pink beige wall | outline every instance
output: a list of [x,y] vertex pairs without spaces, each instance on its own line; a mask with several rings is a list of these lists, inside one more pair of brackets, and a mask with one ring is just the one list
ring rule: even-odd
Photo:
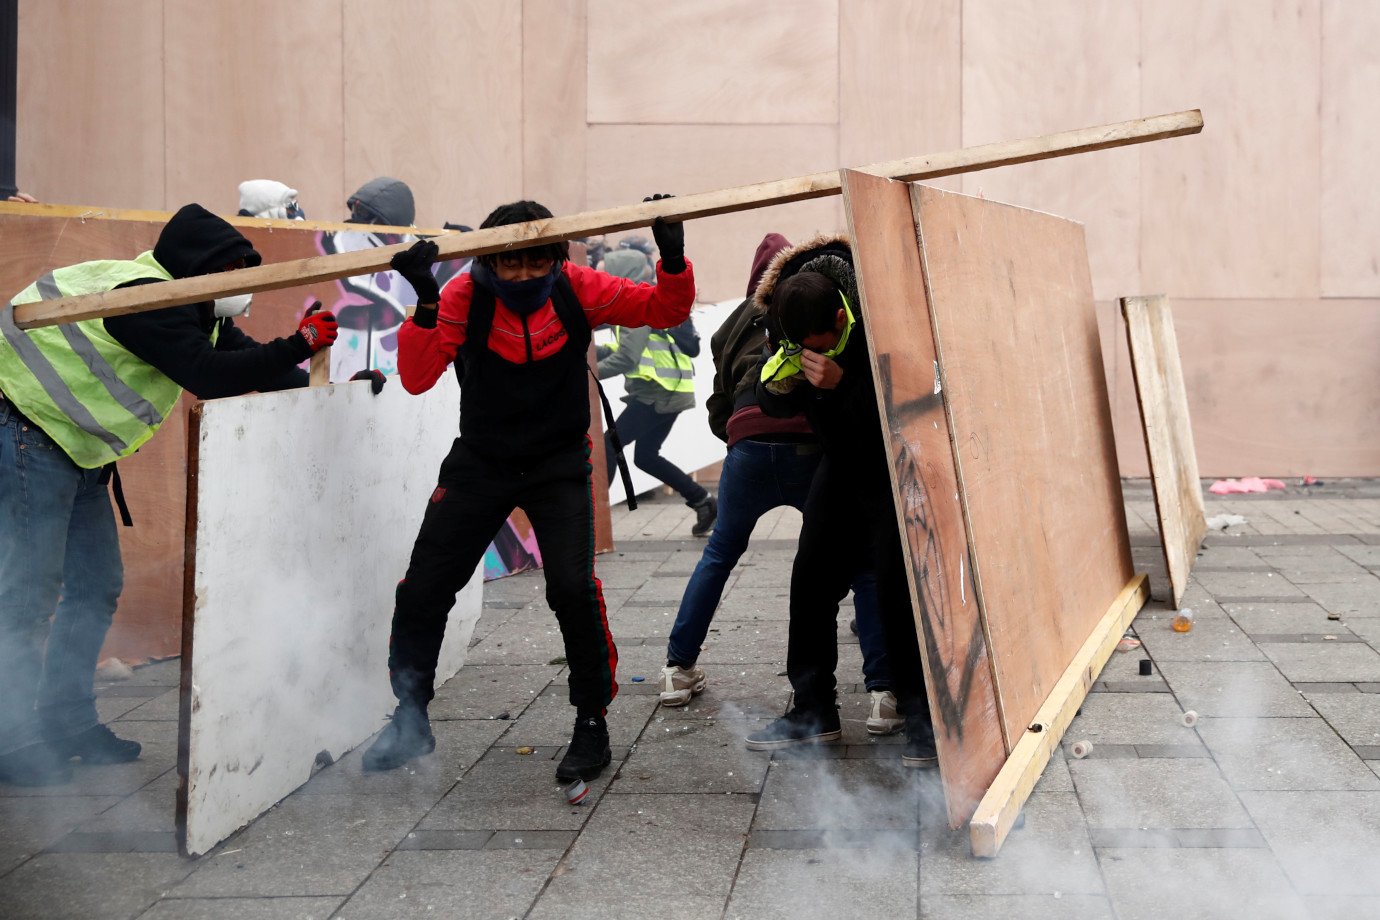
[[[1101,306],[1124,473],[1145,473],[1120,322],[1110,302],[1121,294],[1168,293],[1174,300],[1203,474],[1380,474],[1380,195],[1371,166],[1380,136],[1375,89],[1380,83],[1380,5],[1349,0],[1261,0],[1206,4],[1192,0],[712,0],[667,4],[612,0],[21,0],[19,182],[45,201],[165,209],[192,200],[231,213],[239,180],[266,175],[295,185],[311,217],[339,219],[348,193],[375,174],[398,175],[418,193],[418,224],[475,223],[499,201],[535,196],[560,213],[626,203],[656,191],[689,192],[1197,107],[1208,125],[1199,137],[945,180],[944,186],[1078,218],[1086,223],[1095,289]],[[771,229],[797,238],[843,225],[836,198],[699,221],[687,233],[706,301],[739,295],[757,239]]]

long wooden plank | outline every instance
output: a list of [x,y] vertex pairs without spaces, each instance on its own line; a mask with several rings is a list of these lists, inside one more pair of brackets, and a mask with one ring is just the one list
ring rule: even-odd
[[992,857],[996,855],[1054,751],[1125,631],[1148,598],[1146,576],[1139,574],[1134,576],[1113,602],[1076,654],[1013,748],[1010,756],[974,813],[970,826],[970,841],[973,854],[979,857]]
[[1191,570],[1207,529],[1204,503],[1188,407],[1188,401],[1171,310],[1164,296],[1121,298],[1120,303],[1125,320],[1134,381],[1150,468],[1162,544],[1174,606],[1181,605]]
[[[501,227],[441,238],[438,242],[441,259],[458,259],[523,246],[648,226],[658,218],[684,220],[839,194],[841,189],[837,170],[782,180]],[[404,248],[400,246],[306,259],[140,287],[18,306],[15,318],[20,327],[27,328],[198,302],[238,293],[264,291],[373,272],[386,267],[392,255]],[[865,168],[866,172],[902,180],[932,178],[1199,133],[1204,125],[1200,111],[1188,111],[894,161]]]
[[[0,215],[12,215],[28,217],[73,218],[81,221],[98,220],[136,221],[163,224],[173,216],[173,212],[152,210],[113,208],[94,206],[54,204],[44,202],[26,203],[0,201]],[[253,228],[322,231],[366,231],[386,234],[435,236],[452,232],[446,230],[396,226],[371,225],[343,222],[246,217],[236,215],[223,218],[234,226]]]
[[927,293],[955,442],[958,474],[973,552],[972,568],[987,628],[1008,738],[1018,739],[1085,638],[1133,572],[1083,227],[1063,218],[915,184],[910,187],[920,235]]
[[936,738],[943,789],[951,828],[968,820],[1005,761],[1008,750],[990,656],[969,557],[969,546],[945,405],[946,394],[936,354],[908,185],[847,170],[843,172],[843,192],[880,410],[884,419],[890,470],[900,532],[909,557],[907,573]]

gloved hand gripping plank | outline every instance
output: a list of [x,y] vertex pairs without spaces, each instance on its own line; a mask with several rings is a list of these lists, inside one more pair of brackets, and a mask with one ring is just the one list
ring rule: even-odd
[[[838,171],[830,171],[804,176],[487,229],[437,238],[438,260],[450,260],[651,225],[658,217],[673,222],[840,194],[841,183]],[[47,300],[16,306],[15,319],[21,329],[101,317],[115,316],[214,299],[234,294],[274,290],[387,270],[391,257],[407,248],[406,243],[348,253],[315,257],[77,297]],[[1204,122],[1198,109],[866,166],[866,173],[903,181],[927,179],[1200,133]]]

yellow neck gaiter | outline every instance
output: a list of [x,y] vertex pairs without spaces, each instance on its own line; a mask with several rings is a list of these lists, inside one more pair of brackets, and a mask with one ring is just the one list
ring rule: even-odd
[[[762,382],[767,383],[789,377],[803,371],[800,355],[804,347],[783,338],[781,346],[765,364],[761,373]],[[845,349],[855,321],[848,298],[840,291],[845,317],[845,324],[838,341],[834,347],[823,353],[824,357],[833,359]]]

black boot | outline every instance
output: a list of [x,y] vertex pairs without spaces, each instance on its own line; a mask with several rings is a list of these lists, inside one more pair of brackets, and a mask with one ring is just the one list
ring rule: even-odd
[[119,738],[105,724],[99,724],[74,736],[56,739],[49,738],[48,743],[57,755],[66,759],[78,757],[86,764],[114,764],[131,762],[139,757],[143,746],[138,742]]
[[0,756],[0,783],[26,787],[54,785],[69,782],[72,778],[72,768],[68,761],[46,743],[38,742]]
[[596,715],[577,717],[571,741],[565,755],[557,768],[556,777],[559,782],[568,783],[577,779],[594,780],[611,761],[608,730],[604,717]]
[[696,521],[691,530],[693,536],[706,536],[712,529],[717,516],[717,501],[713,495],[707,495],[700,503],[690,506],[696,511]]
[[933,725],[927,712],[919,716],[907,716],[905,725],[906,741],[902,754],[902,766],[910,768],[932,768],[938,765],[937,753]]
[[435,741],[425,708],[412,704],[398,704],[391,720],[375,742],[364,755],[362,765],[365,772],[382,771],[396,769],[411,760],[431,753],[435,748]]

